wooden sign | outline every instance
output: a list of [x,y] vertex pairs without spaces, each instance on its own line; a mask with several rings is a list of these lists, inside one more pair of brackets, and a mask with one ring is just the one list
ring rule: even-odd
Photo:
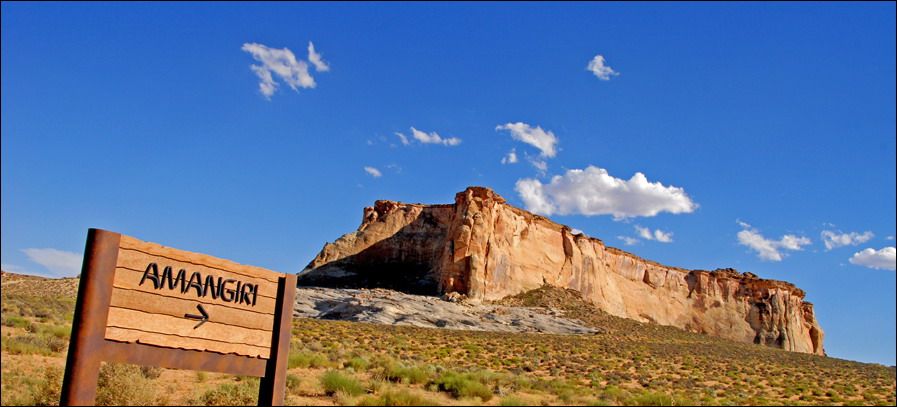
[[100,362],[104,361],[150,365],[171,368],[211,371],[262,377],[258,405],[281,405],[284,397],[286,362],[289,345],[296,277],[205,255],[171,248],[98,229],[89,229],[61,398],[61,405],[95,405],[96,387]]

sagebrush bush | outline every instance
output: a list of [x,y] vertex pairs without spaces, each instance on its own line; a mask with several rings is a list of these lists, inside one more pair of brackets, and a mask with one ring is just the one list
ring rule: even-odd
[[444,391],[450,393],[454,398],[473,397],[477,397],[485,402],[490,400],[493,396],[492,390],[487,386],[479,381],[470,373],[466,373],[446,372],[434,381],[434,383],[440,391]]
[[99,406],[147,406],[156,404],[155,387],[152,380],[144,376],[140,366],[128,364],[106,363],[101,366],[99,374],[96,401]]
[[326,394],[332,396],[338,392],[342,392],[352,396],[357,396],[365,393],[365,388],[359,381],[354,378],[333,370],[325,373],[321,378],[321,383],[325,390]]
[[358,406],[426,406],[439,405],[434,402],[424,397],[410,392],[406,390],[396,390],[394,391],[387,391],[377,397],[371,396],[364,397],[355,404]]
[[206,391],[195,400],[189,400],[190,404],[209,406],[255,405],[257,404],[259,387],[259,380],[255,379],[240,380],[238,383],[223,383],[212,389]]

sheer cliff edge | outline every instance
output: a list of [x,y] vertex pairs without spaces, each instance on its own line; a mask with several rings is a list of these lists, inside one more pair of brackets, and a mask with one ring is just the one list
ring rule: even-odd
[[592,304],[611,315],[670,326],[738,341],[761,344],[792,351],[824,355],[822,330],[815,318],[812,304],[804,301],[805,292],[787,282],[761,279],[750,273],[740,273],[732,269],[689,270],[663,265],[606,245],[601,240],[570,232],[571,228],[507,204],[503,198],[488,188],[470,187],[456,195],[454,204],[433,205],[411,204],[382,200],[365,209],[362,223],[358,229],[326,245],[300,274],[299,284],[352,288],[369,287],[389,288],[411,293],[433,295],[460,293],[473,300],[492,301],[548,285],[577,290]]

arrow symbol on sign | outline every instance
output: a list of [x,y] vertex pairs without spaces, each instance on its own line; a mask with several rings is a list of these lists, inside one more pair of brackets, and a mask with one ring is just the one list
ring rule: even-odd
[[200,320],[200,322],[196,325],[195,325],[193,329],[196,329],[203,324],[208,321],[209,315],[204,309],[201,304],[197,304],[197,308],[202,315],[186,314],[183,316],[186,318]]

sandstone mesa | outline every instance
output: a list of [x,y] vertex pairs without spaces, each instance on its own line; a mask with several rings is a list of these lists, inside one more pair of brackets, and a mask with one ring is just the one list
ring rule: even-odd
[[357,230],[327,244],[300,274],[299,284],[354,288],[365,287],[389,288],[411,293],[433,295],[460,293],[475,301],[494,301],[547,285],[577,290],[592,304],[611,315],[670,326],[738,341],[765,345],[792,351],[824,355],[823,332],[815,318],[812,304],[804,301],[805,293],[790,283],[759,278],[751,273],[740,273],[732,269],[690,270],[663,265],[606,245],[599,239],[573,233],[571,228],[510,205],[494,191],[481,187],[470,187],[456,195],[454,204],[423,205],[380,200],[365,209],[362,223]]

